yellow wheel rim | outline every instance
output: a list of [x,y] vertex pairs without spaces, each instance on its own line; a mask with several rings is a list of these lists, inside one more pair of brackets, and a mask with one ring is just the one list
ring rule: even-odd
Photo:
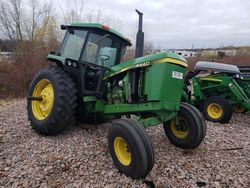
[[114,150],[117,157],[120,162],[121,163],[125,166],[128,166],[131,162],[131,155],[128,144],[127,143],[124,139],[120,137],[116,137],[114,141]]
[[177,138],[182,139],[188,136],[189,131],[188,129],[188,125],[185,119],[181,117],[177,116],[177,118],[172,120],[171,119],[170,126],[172,132]]
[[237,113],[241,113],[245,112],[245,108],[241,106],[237,105],[233,105],[232,107],[233,111]]
[[210,103],[212,104],[209,104],[207,108],[207,112],[210,117],[214,119],[219,119],[223,114],[223,110],[221,106],[219,104],[215,103]]
[[43,120],[47,118],[51,111],[53,106],[54,98],[54,90],[52,85],[50,81],[46,79],[43,79],[39,81],[34,90],[32,96],[35,97],[42,97],[42,101],[32,101],[32,111],[35,118],[39,120]]

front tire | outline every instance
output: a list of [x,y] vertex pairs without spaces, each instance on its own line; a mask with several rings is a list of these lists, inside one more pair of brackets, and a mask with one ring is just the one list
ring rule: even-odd
[[205,120],[202,114],[194,107],[189,104],[185,103],[181,103],[180,110],[179,110],[176,118],[169,121],[163,123],[163,127],[166,135],[172,144],[176,146],[177,147],[184,149],[192,149],[198,147],[203,140],[206,134],[206,127]]
[[145,177],[151,170],[153,166],[154,162],[154,154],[152,145],[148,136],[145,130],[139,123],[134,120],[130,119],[120,119],[113,124],[110,129],[108,135],[108,143],[111,156],[115,165],[120,172],[135,179]]
[[40,134],[51,135],[61,132],[67,125],[76,123],[75,115],[76,101],[76,92],[75,85],[73,81],[68,74],[58,67],[50,67],[42,70],[36,75],[31,84],[28,92],[28,96],[37,97],[42,97],[41,101],[32,100],[28,100],[27,103],[28,118],[32,127]]

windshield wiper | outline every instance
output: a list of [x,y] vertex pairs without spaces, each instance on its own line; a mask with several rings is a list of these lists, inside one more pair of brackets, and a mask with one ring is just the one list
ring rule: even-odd
[[99,38],[95,41],[92,43],[97,43],[102,40],[110,36],[110,34],[105,34],[105,35]]

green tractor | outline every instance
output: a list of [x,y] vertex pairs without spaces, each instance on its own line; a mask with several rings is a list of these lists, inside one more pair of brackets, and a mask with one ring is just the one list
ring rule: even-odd
[[[137,58],[127,61],[122,61],[127,46],[131,46],[130,40],[108,26],[95,23],[73,23],[69,25],[62,25],[60,28],[67,31],[59,49],[54,53],[48,55],[47,59],[57,65],[41,70],[34,78],[30,86],[27,103],[28,118],[32,127],[40,134],[51,135],[61,132],[66,126],[74,124],[78,121],[97,123],[110,120],[114,120],[108,132],[108,145],[113,162],[120,172],[133,178],[141,178],[146,176],[151,170],[154,164],[154,154],[151,142],[145,128],[163,123],[164,130],[171,143],[179,148],[188,149],[196,148],[203,140],[206,132],[205,121],[202,115],[196,108],[189,104],[180,102],[184,83],[184,77],[187,65],[186,59],[172,52],[164,52]],[[139,30],[137,37],[137,42],[143,45],[142,19],[140,19]],[[143,46],[137,47],[136,56],[141,56]],[[142,14],[138,12],[141,18]]]
[[250,70],[249,67],[242,67],[238,68],[237,66],[219,63],[211,62],[205,62],[199,61],[195,67],[195,71],[188,73],[186,77],[184,88],[184,92],[182,97],[182,101],[195,105],[204,115],[206,119],[214,122],[227,123],[231,118],[232,112],[245,113],[250,116],[250,78],[249,74]]
[[238,67],[241,73],[241,79],[242,81],[241,80],[242,84],[241,85],[248,96],[250,96],[250,66],[240,66]]

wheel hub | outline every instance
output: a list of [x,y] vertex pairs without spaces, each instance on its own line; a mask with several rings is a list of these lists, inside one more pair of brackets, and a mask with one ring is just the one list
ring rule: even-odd
[[208,115],[214,119],[217,119],[221,117],[223,113],[222,107],[218,104],[216,103],[212,103],[208,105],[207,110]]
[[54,92],[53,87],[50,81],[46,79],[43,79],[39,81],[35,88],[33,92],[33,97],[42,97],[42,100],[40,101],[32,101],[32,111],[34,115],[38,120],[42,120],[48,117],[48,116],[52,109],[54,98]]
[[172,120],[170,126],[173,133],[176,137],[182,139],[186,137],[187,137],[189,131],[188,129],[188,125],[185,119],[181,118],[182,117],[177,117],[177,118]]
[[121,137],[116,137],[114,141],[114,150],[116,155],[118,159],[124,166],[128,166],[131,162],[131,155],[129,147],[126,141]]

